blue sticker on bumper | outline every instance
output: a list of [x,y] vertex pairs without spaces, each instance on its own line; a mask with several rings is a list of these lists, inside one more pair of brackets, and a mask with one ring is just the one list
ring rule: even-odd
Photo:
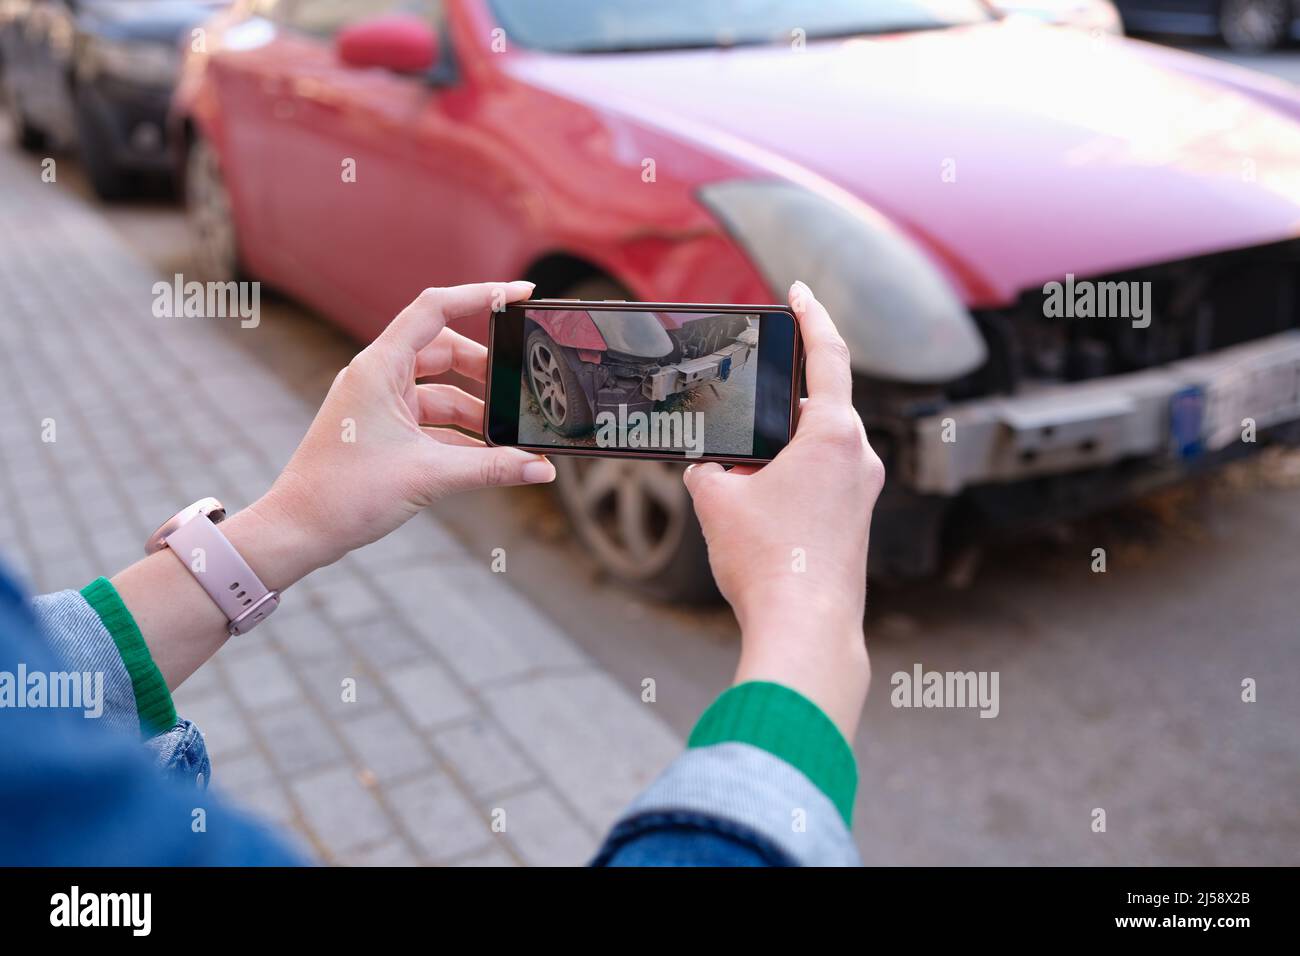
[[1203,433],[1206,399],[1205,390],[1199,386],[1190,386],[1174,394],[1170,400],[1170,436],[1171,448],[1175,456],[1183,460],[1192,460],[1204,453]]

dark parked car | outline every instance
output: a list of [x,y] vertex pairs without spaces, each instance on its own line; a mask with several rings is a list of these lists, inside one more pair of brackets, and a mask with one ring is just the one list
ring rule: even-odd
[[1231,48],[1247,51],[1260,51],[1275,48],[1292,38],[1300,37],[1300,0],[1115,0],[1127,31],[1222,37]]
[[191,45],[193,28],[222,5],[214,0],[10,0],[0,35],[0,64],[3,68],[3,87],[21,146],[33,150],[76,146],[96,193],[110,199],[129,191],[134,173],[170,173],[171,167],[165,133],[167,110],[185,46]]

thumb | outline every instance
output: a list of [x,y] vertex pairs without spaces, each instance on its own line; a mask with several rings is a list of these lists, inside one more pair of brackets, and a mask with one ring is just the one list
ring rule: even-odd
[[555,470],[550,461],[542,456],[519,449],[504,447],[463,446],[445,444],[439,447],[438,469],[440,485],[448,492],[457,492],[486,487],[545,483],[555,480]]
[[692,464],[684,472],[683,479],[688,491],[694,500],[702,487],[721,476],[725,476],[726,472],[722,465],[716,462],[705,462],[707,463]]

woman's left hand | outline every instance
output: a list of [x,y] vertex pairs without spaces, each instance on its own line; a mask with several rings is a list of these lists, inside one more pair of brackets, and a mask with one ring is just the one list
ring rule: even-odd
[[291,539],[300,561],[292,576],[299,577],[391,532],[435,500],[455,492],[490,486],[550,482],[555,469],[545,457],[517,449],[487,446],[481,441],[447,425],[478,435],[483,425],[484,402],[453,385],[416,383],[416,379],[454,372],[483,383],[487,369],[487,348],[446,327],[448,321],[481,314],[527,298],[534,288],[532,283],[519,281],[427,289],[338,375],[301,444],[267,495],[247,510]]

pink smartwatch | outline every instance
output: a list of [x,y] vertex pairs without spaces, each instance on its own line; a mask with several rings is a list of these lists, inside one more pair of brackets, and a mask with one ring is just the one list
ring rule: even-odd
[[227,617],[229,634],[236,635],[247,633],[271,614],[279,604],[279,592],[267,589],[217,526],[225,517],[225,508],[217,499],[209,497],[201,499],[174,515],[152,534],[144,546],[147,555],[165,549],[171,550]]

